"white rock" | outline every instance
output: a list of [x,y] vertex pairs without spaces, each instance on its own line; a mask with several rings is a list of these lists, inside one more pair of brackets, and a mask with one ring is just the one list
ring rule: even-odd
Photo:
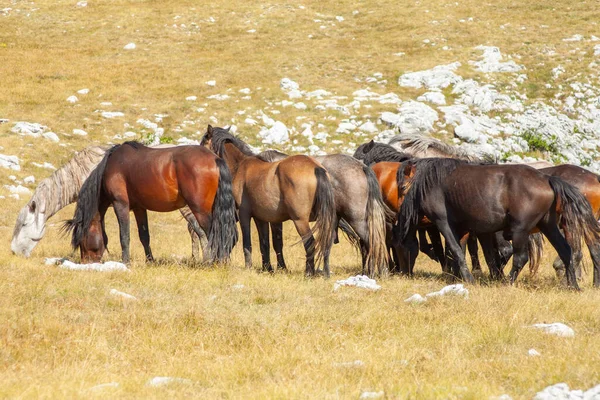
[[23,181],[24,181],[24,183],[30,184],[35,183],[35,177],[32,175],[25,177]]
[[417,98],[417,101],[426,102],[432,103],[438,105],[445,105],[446,103],[445,96],[439,91],[431,91],[425,93]]
[[87,132],[81,129],[73,129],[72,133],[75,135],[82,136],[87,136],[88,134]]
[[65,269],[79,271],[96,271],[100,272],[121,271],[129,271],[128,267],[124,264],[119,262],[112,261],[108,261],[104,263],[78,264],[72,262],[68,260],[63,260],[59,267]]
[[364,393],[363,391],[359,397],[359,399],[363,400],[364,399],[376,399],[381,398],[385,395],[384,391],[375,392],[371,392],[365,391]]
[[363,361],[359,360],[354,360],[356,361],[348,362],[333,363],[333,366],[336,367],[351,368],[364,367],[365,365],[365,363]]
[[209,99],[214,99],[218,101],[222,101],[226,100],[230,98],[230,96],[226,94],[216,94],[206,97]]
[[78,98],[74,95],[69,96],[66,100],[70,103],[74,103],[78,102]]
[[501,62],[502,58],[502,55],[498,47],[488,46],[477,46],[476,49],[483,51],[482,60],[473,62],[469,62],[474,65],[476,70],[487,73],[504,72],[519,72],[523,67],[517,64],[512,60],[505,62]]
[[76,7],[81,8],[87,7],[88,3],[88,2],[84,0],[81,0],[76,3]]
[[113,288],[113,289],[110,290],[109,293],[111,296],[119,297],[128,300],[138,300],[135,296],[128,294],[124,292],[119,291]]
[[427,298],[422,296],[419,294],[415,294],[404,300],[404,302],[408,303],[419,304],[423,303],[427,301]]
[[462,78],[453,72],[461,65],[458,61],[450,64],[437,66],[432,69],[404,74],[400,77],[398,82],[400,86],[418,88],[425,87],[430,89],[434,88],[443,89],[462,80]]
[[541,356],[541,352],[540,354],[536,349],[532,348],[528,350],[528,355],[533,357],[537,356]]
[[195,101],[197,100],[197,96],[189,96],[185,98],[187,99],[185,100],[190,101]]
[[337,291],[340,287],[345,286],[352,286],[366,289],[376,291],[380,290],[381,286],[377,284],[375,280],[370,278],[365,275],[357,275],[344,280],[338,280],[334,285],[334,291]]
[[303,96],[302,92],[299,90],[291,90],[287,92],[288,97],[291,99],[295,99],[302,98]]
[[147,382],[146,385],[152,387],[160,387],[172,384],[191,384],[192,382],[191,380],[182,378],[174,377],[154,377]]
[[568,326],[562,323],[551,323],[547,324],[541,323],[530,325],[533,327],[539,329],[548,334],[554,335],[562,337],[575,337],[575,331]]
[[22,122],[17,122],[10,131],[21,135],[31,136],[35,138],[40,137],[49,127],[42,125],[38,123]]
[[21,185],[13,186],[15,185],[4,185],[4,188],[8,190],[10,193],[17,194],[28,194],[32,192],[27,188]]
[[251,92],[252,91],[248,88],[242,88],[244,89],[240,89],[239,92],[239,93],[246,94],[250,94]]
[[247,118],[243,121],[247,124],[253,126],[258,124],[258,123],[255,119],[249,118]]
[[53,132],[44,132],[42,135],[44,138],[56,143],[58,143],[60,140],[57,134]]
[[288,78],[282,78],[280,82],[280,86],[283,91],[288,92],[294,90],[299,90],[299,84],[294,81]]
[[17,171],[20,171],[21,167],[20,168],[19,160],[17,156],[12,156],[0,154],[0,167],[1,167]]
[[363,132],[370,133],[374,133],[378,132],[378,130],[375,124],[371,121],[366,121],[366,122],[359,126],[358,129]]
[[123,47],[123,49],[128,50],[132,50],[136,48],[136,44],[132,42],[133,43],[129,43]]
[[[32,162],[31,164],[39,168],[49,169],[52,170],[56,170],[56,166],[55,168],[51,163],[46,162],[42,163]],[[0,155],[0,161],[1,163],[1,159],[2,155]]]
[[344,17],[340,16],[337,16],[335,17],[338,22],[342,22],[344,21]]
[[306,97],[309,98],[316,98],[320,99],[326,96],[330,96],[332,94],[331,93],[323,89],[320,89],[306,93]]
[[301,110],[305,110],[307,109],[307,105],[305,103],[301,102],[296,102],[298,103],[294,103],[294,107],[297,109]]
[[594,51],[594,56],[600,56],[600,44],[596,44],[598,45],[595,45],[593,49]]
[[381,114],[380,119],[381,121],[391,127],[399,128],[402,133],[425,133],[433,131],[433,125],[438,119],[438,115],[436,111],[424,103],[413,101],[411,100],[402,104],[399,109],[400,113],[396,114],[385,112]]
[[350,122],[341,122],[336,130],[337,133],[347,133],[356,129],[356,125]]
[[124,113],[122,112],[111,112],[105,111],[101,113],[101,115],[103,118],[110,119],[124,116]]
[[573,37],[563,39],[563,41],[567,42],[571,42],[582,41],[584,38],[584,36],[580,34],[576,34],[572,36]]
[[205,81],[206,85],[214,87],[215,85],[216,87],[216,80],[210,80],[206,82]]
[[449,285],[436,292],[427,293],[426,297],[437,297],[451,295],[456,296],[460,296],[468,299],[468,293],[469,295],[468,289],[464,288],[464,284],[455,284],[453,285]]
[[236,285],[232,285],[232,289],[235,290],[241,290],[245,288],[245,285],[243,284],[234,284]]
[[265,144],[281,144],[289,141],[289,133],[287,127],[281,121],[277,121],[269,128],[263,128],[258,134],[263,138],[262,142]]
[[79,94],[85,95],[88,94],[90,90],[87,88],[83,88],[85,89],[81,89],[76,92]]

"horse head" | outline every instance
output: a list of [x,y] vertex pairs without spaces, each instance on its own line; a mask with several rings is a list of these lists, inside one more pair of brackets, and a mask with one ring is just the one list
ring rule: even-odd
[[11,249],[14,254],[22,255],[28,258],[39,241],[43,238],[45,231],[46,218],[44,209],[40,206],[36,200],[33,199],[19,211],[15,227],[11,244]]

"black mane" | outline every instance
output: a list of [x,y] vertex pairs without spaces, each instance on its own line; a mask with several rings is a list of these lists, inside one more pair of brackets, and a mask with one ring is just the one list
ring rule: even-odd
[[384,161],[403,162],[412,158],[411,154],[403,153],[387,144],[372,141],[368,143],[361,145],[354,154],[354,157],[364,162],[364,164],[369,165]]
[[261,152],[257,156],[260,160],[268,162],[279,161],[280,159],[288,157],[288,155],[284,153],[277,150],[272,149]]
[[224,147],[225,143],[231,143],[243,153],[248,156],[257,156],[248,145],[240,139],[231,134],[228,129],[217,127],[212,127],[212,141],[211,148],[219,157],[223,157]]

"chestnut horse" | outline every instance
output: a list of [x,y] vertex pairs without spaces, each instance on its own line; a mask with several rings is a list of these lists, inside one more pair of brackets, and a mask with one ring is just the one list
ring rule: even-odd
[[102,160],[86,180],[81,188],[74,217],[68,226],[73,232],[71,244],[75,249],[88,239],[92,222],[98,213],[102,226],[108,206],[113,205],[119,225],[123,262],[129,262],[129,211],[133,211],[137,222],[140,241],[143,245],[147,261],[153,261],[148,228],[147,210],[162,212],[173,211],[188,205],[198,223],[198,227],[208,233],[208,250],[205,254],[205,261],[226,261],[237,240],[237,232],[235,224],[235,206],[232,191],[230,173],[225,162],[206,149],[199,146],[181,146],[164,149],[153,149],[136,142],[126,142],[109,148]]
[[[233,175],[233,193],[239,212],[239,216],[242,233],[246,267],[252,267],[250,222],[253,217],[258,228],[263,268],[272,272],[268,235],[269,223],[279,223],[291,219],[303,241],[306,253],[306,262],[305,275],[310,276],[315,274],[315,258],[324,260],[324,275],[329,278],[328,256],[336,234],[337,221],[333,189],[328,174],[321,164],[310,157],[301,155],[291,156],[281,161],[271,163],[258,158],[244,142],[230,134],[228,129],[209,126],[200,144],[209,148],[225,160]],[[312,231],[309,223],[312,219],[316,221]],[[317,239],[313,237],[313,232],[317,234]]]
[[[509,280],[514,283],[521,269],[528,259],[528,241],[530,232],[539,230],[546,236],[565,264],[567,285],[575,289],[579,289],[571,260],[571,244],[584,238],[587,244],[599,240],[600,227],[594,217],[589,203],[577,189],[557,177],[546,175],[530,167],[517,165],[476,165],[453,159],[423,159],[414,161],[414,171],[411,175],[411,186],[402,203],[394,229],[395,239],[406,246],[415,241],[417,225],[423,216],[432,221],[446,240],[446,246],[458,263],[458,269],[463,279],[472,283],[473,277],[466,266],[464,255],[458,240],[467,232],[473,232],[481,239],[502,230],[506,239],[513,241],[513,264]],[[499,278],[503,275],[501,269],[490,266],[493,276]],[[568,240],[560,233],[558,222],[567,234]]]

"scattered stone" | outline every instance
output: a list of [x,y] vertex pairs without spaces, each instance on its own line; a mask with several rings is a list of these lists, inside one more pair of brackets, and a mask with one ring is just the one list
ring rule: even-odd
[[23,136],[31,136],[35,138],[40,137],[49,127],[42,125],[38,123],[22,122],[17,122],[10,131],[16,133]]
[[182,378],[174,377],[154,377],[147,382],[146,385],[152,387],[160,387],[173,384],[191,384],[192,382],[191,380]]
[[216,87],[216,80],[210,80],[206,82],[206,85],[214,87],[215,85]]
[[371,392],[365,391],[366,392],[362,392],[359,398],[359,399],[363,400],[364,399],[376,399],[381,398],[385,395],[384,391],[375,392]]
[[17,171],[20,171],[21,168],[19,162],[19,158],[16,156],[12,156],[0,154],[0,165],[1,167]]
[[432,103],[438,105],[444,105],[446,104],[446,100],[444,94],[439,91],[431,91],[425,93],[417,98],[417,101],[426,102]]
[[533,327],[539,329],[548,334],[554,335],[562,337],[575,337],[575,331],[568,326],[562,323],[551,323],[547,324],[541,323],[530,325]]
[[436,292],[432,292],[426,295],[427,298],[434,297],[438,297],[450,295],[454,296],[458,296],[468,298],[469,292],[467,288],[465,288],[463,284],[456,284],[452,285],[449,285]]
[[87,1],[81,0],[76,3],[76,7],[80,8],[84,8],[87,7],[88,3]]
[[23,181],[27,184],[31,184],[35,183],[35,177],[32,175],[25,177]]
[[282,78],[280,82],[280,86],[283,91],[288,92],[294,90],[299,90],[299,84],[294,81],[288,78]]
[[365,275],[357,275],[344,280],[338,280],[334,285],[334,291],[337,291],[340,287],[345,286],[352,286],[366,289],[376,291],[380,290],[381,286],[377,284],[375,280],[370,278]]
[[427,298],[422,296],[419,294],[415,294],[404,300],[404,302],[408,303],[417,304],[421,304],[426,302],[427,300]]
[[109,112],[105,111],[101,113],[101,115],[103,118],[110,119],[124,116],[124,113],[122,112]]
[[359,360],[354,360],[356,361],[349,362],[333,363],[333,366],[336,367],[349,368],[353,368],[364,367],[365,365],[365,363],[363,361]]
[[576,34],[572,36],[573,37],[563,39],[563,41],[568,42],[573,42],[582,41],[584,38],[584,36],[580,34]]
[[281,144],[289,141],[289,133],[287,127],[281,121],[277,121],[269,128],[263,128],[259,133],[263,140],[261,141],[265,144]]
[[482,60],[473,62],[471,64],[475,65],[475,69],[484,73],[507,72],[517,72],[523,69],[523,67],[517,64],[512,60],[505,62],[501,62],[503,57],[498,47],[490,46],[479,46],[475,49],[483,51]]
[[74,95],[69,96],[66,100],[68,100],[66,101],[73,104],[77,102],[78,102],[78,98]]
[[195,101],[197,100],[197,96],[189,96],[185,98],[187,99],[185,100],[190,101]]
[[73,129],[72,133],[75,135],[82,136],[87,136],[88,134],[87,132],[81,129]]
[[53,132],[44,132],[42,135],[42,137],[56,143],[58,143],[60,140],[57,134]]
[[76,92],[79,94],[85,95],[88,94],[90,90],[86,88],[82,89],[81,89]]
[[420,88],[425,87],[429,89],[437,88],[438,89],[442,89],[461,81],[463,79],[454,72],[461,65],[458,61],[450,64],[437,66],[429,70],[407,73],[400,76],[398,84],[403,87],[407,87]]
[[123,49],[128,50],[132,50],[136,48],[136,44],[134,43],[129,43],[123,47]]
[[540,354],[536,349],[533,348],[528,350],[528,355],[533,357],[540,356],[541,356],[541,352]]
[[12,185],[4,185],[4,188],[8,190],[10,193],[17,194],[28,194],[32,192],[27,188],[19,184],[19,185],[16,186]]
[[46,265],[50,265],[55,264],[64,269],[79,271],[96,271],[101,272],[124,271],[129,271],[129,268],[125,264],[118,262],[113,261],[109,261],[102,263],[78,264],[65,259],[57,259],[47,258],[45,264]]
[[600,384],[586,391],[578,390],[570,390],[568,384],[564,383],[559,383],[547,387],[536,394],[533,400],[595,400],[600,398]]

